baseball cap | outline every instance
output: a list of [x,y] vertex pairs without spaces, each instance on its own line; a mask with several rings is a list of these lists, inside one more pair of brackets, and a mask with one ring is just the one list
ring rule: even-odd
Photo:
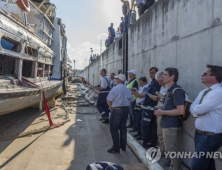
[[135,75],[136,75],[136,71],[135,70],[131,70],[126,72],[131,73]]
[[126,79],[126,76],[124,74],[120,74],[116,76],[113,77],[116,78],[117,78],[123,81],[127,80]]

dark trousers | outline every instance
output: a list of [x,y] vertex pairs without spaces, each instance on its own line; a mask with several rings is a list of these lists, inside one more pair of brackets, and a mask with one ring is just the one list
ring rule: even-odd
[[135,110],[136,124],[138,134],[141,135],[141,122],[142,114],[142,110]]
[[152,6],[155,2],[155,0],[149,0],[149,1],[142,5],[139,10],[139,16],[142,16],[140,15],[144,14],[145,11]]
[[110,43],[110,46],[114,41],[115,36],[111,36],[109,39]]
[[[218,135],[206,135],[195,133],[195,153],[196,151],[198,156],[199,154],[197,153],[201,152],[205,152],[203,153],[210,152],[214,152],[218,150],[222,145],[222,134]],[[215,166],[215,162],[214,159],[206,158],[206,156],[202,156],[201,158],[196,158],[194,157],[191,162],[191,170],[216,170]]]
[[157,132],[157,127],[156,116],[154,115],[154,111],[150,110],[146,110],[144,109],[142,114],[141,123],[141,129],[143,141],[144,144],[150,143],[156,145],[157,141],[158,141]]
[[[110,130],[113,142],[113,144],[112,148],[118,150],[120,149],[120,147],[124,149],[126,148],[127,140],[127,133],[126,124],[129,111],[129,109],[116,109],[118,110],[113,110],[111,114],[110,121]],[[119,133],[120,131],[120,135]]]
[[132,125],[135,130],[136,126],[136,120],[134,106],[135,108],[136,101],[132,101],[134,102],[131,102],[130,107],[130,113],[129,111],[130,115],[130,125]]
[[107,103],[106,100],[108,93],[102,93],[100,94],[99,94],[97,102],[97,107],[99,111],[102,118],[107,118],[109,117],[109,113],[110,111]]
[[127,32],[128,30],[129,19],[129,15],[124,15],[124,32]]

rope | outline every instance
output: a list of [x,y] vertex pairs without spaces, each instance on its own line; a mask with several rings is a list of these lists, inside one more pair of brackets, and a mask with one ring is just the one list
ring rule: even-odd
[[[20,138],[36,134],[44,132],[60,127],[70,121],[70,115],[71,113],[67,110],[66,106],[70,105],[69,104],[66,97],[66,101],[61,104],[60,108],[64,110],[66,114],[65,113],[66,120],[63,122],[59,122],[55,124],[52,127],[51,125],[45,126],[41,128],[36,129],[25,132],[20,133],[13,135],[6,135],[0,136],[0,142],[9,140],[13,139]],[[91,104],[86,100],[88,102],[78,102],[81,103],[85,103],[83,104],[74,103],[74,107],[91,107]],[[81,114],[90,115],[99,113],[97,112],[99,111],[94,111],[89,113],[77,111],[73,111],[74,113]],[[31,82],[25,78],[24,77],[22,78],[33,86],[38,88],[41,86],[35,85],[37,84]],[[80,86],[79,84],[76,85]],[[82,90],[81,87],[80,90]],[[76,100],[78,100],[77,98]],[[80,97],[79,98],[80,100]],[[58,125],[60,126],[57,126]]]
[[35,134],[36,134],[48,131],[49,130],[51,130],[59,127],[65,124],[71,120],[67,120],[63,122],[58,122],[57,124],[61,125],[59,126],[49,126],[51,125],[45,126],[42,128],[32,130],[18,134],[14,135],[4,135],[0,137],[0,142],[9,140],[13,139],[20,138],[28,136]]

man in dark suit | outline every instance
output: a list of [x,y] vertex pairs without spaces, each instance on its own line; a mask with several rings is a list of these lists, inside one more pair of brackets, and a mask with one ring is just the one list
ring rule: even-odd
[[[142,113],[141,126],[142,137],[143,141],[142,146],[146,148],[154,146],[158,145],[157,144],[158,139],[157,134],[157,128],[156,115],[155,117],[153,108],[157,105],[157,102],[150,98],[150,96],[146,94],[142,109],[143,109]],[[160,90],[161,87],[155,78],[155,74],[159,71],[158,70],[156,67],[152,67],[149,71],[150,77],[152,80],[146,92],[152,95],[155,95],[156,92]]]

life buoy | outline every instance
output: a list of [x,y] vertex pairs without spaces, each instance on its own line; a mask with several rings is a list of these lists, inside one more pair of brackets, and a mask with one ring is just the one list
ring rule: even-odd
[[30,9],[29,0],[17,0],[16,3],[21,10],[25,12],[30,12]]

